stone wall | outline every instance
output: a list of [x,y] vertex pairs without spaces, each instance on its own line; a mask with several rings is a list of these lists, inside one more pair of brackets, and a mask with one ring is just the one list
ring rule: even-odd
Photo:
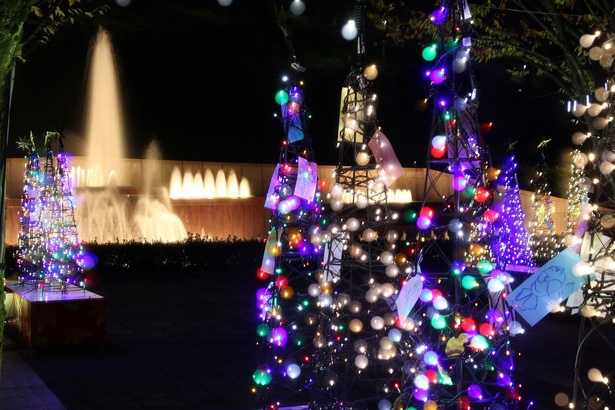
[[[269,226],[270,211],[262,206],[276,164],[224,163],[184,161],[126,159],[117,180],[119,186],[138,187],[134,194],[138,194],[142,187],[149,186],[169,191],[173,173],[178,169],[180,174],[205,175],[208,169],[214,176],[221,172],[228,177],[232,172],[240,182],[243,178],[248,182],[251,196],[247,198],[175,199],[171,201],[173,210],[183,222],[187,232],[211,238],[224,239],[228,238],[253,239],[265,236]],[[6,240],[8,244],[16,244],[19,226],[20,199],[22,190],[25,159],[14,159],[8,159],[7,176],[7,207]],[[404,168],[404,175],[389,188],[395,190],[411,190],[413,202],[421,202],[426,176],[426,168]],[[427,182],[437,189],[430,190],[434,195],[427,201],[432,202],[440,201],[440,196],[449,196],[453,194],[449,174],[442,174],[433,171]],[[566,199],[552,197],[554,210],[552,215],[557,233],[564,232],[566,225]],[[532,192],[521,191],[522,206],[526,216],[526,225],[532,219]],[[332,183],[335,166],[319,166],[319,177]],[[72,166],[78,174],[84,175],[85,157],[75,157]]]

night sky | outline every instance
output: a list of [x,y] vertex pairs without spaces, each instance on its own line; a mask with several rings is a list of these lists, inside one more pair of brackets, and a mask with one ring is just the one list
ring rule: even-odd
[[[59,127],[65,131],[67,149],[81,156],[87,66],[89,45],[100,23],[110,32],[119,64],[130,157],[141,158],[149,141],[155,138],[160,145],[164,159],[206,161],[268,163],[277,163],[283,130],[273,115],[279,108],[274,100],[275,92],[282,87],[281,76],[290,70],[290,59],[285,40],[276,23],[276,17],[281,1],[275,9],[270,1],[235,1],[230,7],[222,7],[215,1],[133,0],[127,7],[120,7],[111,1],[111,9],[104,18],[68,27],[49,44],[39,46],[26,56],[27,62],[17,67],[12,106],[10,156],[24,156],[13,142],[33,131],[37,136]],[[306,68],[305,102],[312,116],[309,128],[317,163],[334,165],[337,161],[336,143],[340,91],[355,55],[355,42],[344,40],[339,33],[343,24],[353,16],[354,0],[306,0],[307,11],[299,19],[288,12],[288,23],[300,61]],[[480,91],[479,121],[494,123],[491,133],[485,137],[494,162],[499,164],[510,141],[517,141],[517,155],[522,163],[535,164],[539,156],[536,147],[542,138],[553,138],[549,149],[549,161],[556,165],[561,147],[570,146],[571,119],[549,83],[515,84],[505,75],[505,64],[473,67]],[[391,141],[403,166],[424,165],[430,136],[431,111],[417,111],[416,102],[428,95],[428,85],[421,74],[428,66],[421,58],[419,45],[409,45],[402,49],[394,47],[379,34],[369,30],[366,39],[366,59],[378,65],[380,74],[374,83],[375,91],[379,96],[378,119],[383,131]]]

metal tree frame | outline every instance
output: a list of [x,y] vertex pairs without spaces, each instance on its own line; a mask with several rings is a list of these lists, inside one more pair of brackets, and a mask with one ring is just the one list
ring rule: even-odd
[[615,253],[615,230],[604,226],[610,226],[613,215],[612,211],[593,211],[589,220],[586,236],[586,243],[582,251],[583,255],[587,251],[587,258],[586,262],[594,267],[592,274],[587,276],[587,280],[580,292],[582,296],[579,304],[575,306],[568,306],[576,313],[580,313],[583,317],[580,322],[577,348],[574,366],[574,381],[571,399],[570,403],[574,403],[576,408],[601,408],[596,406],[601,403],[610,404],[615,398],[615,393],[609,385],[609,380],[611,375],[607,375],[604,383],[594,381],[594,385],[589,387],[584,380],[582,362],[584,350],[591,341],[602,340],[605,347],[609,348],[611,352],[615,354],[615,344],[603,332],[604,326],[612,326],[615,321],[615,264],[609,263]]
[[[604,33],[600,36],[603,44],[596,44],[597,37],[593,37],[590,45],[583,45],[588,51],[589,59],[598,61],[601,66],[594,73],[597,84],[603,84],[602,93],[597,89],[593,96],[584,96],[580,105],[573,101],[571,112],[587,127],[587,133],[578,132],[573,135],[573,142],[579,146],[588,140],[589,149],[587,166],[582,166],[591,182],[588,192],[592,206],[592,212],[584,216],[582,210],[579,224],[588,223],[580,253],[585,262],[594,268],[582,289],[580,298],[568,302],[574,313],[582,313],[574,370],[574,383],[570,404],[578,408],[599,408],[600,403],[612,403],[615,399],[615,395],[608,382],[608,376],[605,383],[598,382],[589,389],[583,379],[581,362],[585,348],[592,341],[592,337],[600,337],[606,346],[615,352],[615,344],[604,335],[603,330],[605,326],[612,326],[615,321],[615,265],[612,261],[615,254],[615,215],[613,209],[615,205],[615,175],[613,161],[615,149],[615,125],[612,120],[615,100],[615,73],[613,65],[613,48],[615,37],[614,33]],[[609,54],[606,59],[590,55],[597,50]]]
[[[261,338],[258,342],[258,368],[255,374],[255,392],[262,409],[271,409],[281,405],[295,405],[312,400],[315,381],[319,376],[320,360],[313,359],[314,349],[311,341],[316,331],[315,323],[320,314],[320,308],[311,303],[307,303],[309,286],[316,283],[316,272],[321,267],[322,254],[314,251],[304,252],[299,249],[298,240],[310,242],[312,235],[317,234],[321,208],[320,192],[317,188],[312,202],[301,199],[301,206],[288,212],[281,210],[277,205],[272,208],[269,237],[266,247],[275,246],[279,251],[263,257],[273,263],[261,307],[259,326],[264,325],[268,329],[256,327]],[[271,194],[277,204],[292,195],[299,179],[299,160],[304,159],[313,163],[312,143],[308,128],[309,111],[305,104],[301,85],[304,68],[299,64],[290,33],[286,27],[283,11],[278,17],[278,24],[285,38],[291,58],[291,70],[284,83],[284,91],[289,100],[281,101],[282,111],[281,121],[285,136],[280,151],[278,168],[272,177],[275,185]],[[283,343],[272,334],[276,328],[284,328],[289,339]],[[289,365],[296,365],[300,373],[290,378]],[[263,378],[269,377],[269,382],[263,382]]]
[[[432,351],[445,352],[451,342],[459,342],[458,351],[444,356],[442,366],[449,370],[450,383],[438,383],[429,388],[430,398],[443,408],[454,406],[459,410],[469,408],[469,403],[486,406],[480,408],[503,408],[512,409],[518,407],[518,396],[513,385],[498,379],[498,369],[505,368],[512,378],[512,363],[509,339],[509,326],[515,318],[503,299],[507,289],[497,292],[487,291],[488,274],[481,273],[480,267],[473,263],[459,269],[459,262],[463,260],[463,252],[470,244],[469,225],[479,220],[492,204],[493,196],[479,199],[473,193],[478,190],[495,188],[493,181],[488,180],[486,172],[492,163],[486,150],[477,116],[478,103],[477,86],[469,60],[464,60],[465,69],[456,71],[446,77],[442,83],[433,83],[430,95],[433,107],[432,136],[446,136],[446,155],[437,157],[427,150],[427,172],[425,181],[422,208],[433,207],[435,214],[429,228],[419,228],[418,241],[421,248],[417,256],[417,269],[424,275],[426,285],[438,286],[442,293],[450,297],[450,306],[441,313],[449,318],[450,325],[441,331],[436,331],[427,324],[420,329],[424,342],[429,340]],[[460,53],[468,53],[471,46],[469,22],[469,7],[464,0],[443,2],[442,11],[446,6],[449,11],[447,19],[442,25],[439,49],[445,50],[435,62],[432,71],[445,66],[450,73]],[[499,321],[490,340],[490,347],[483,351],[471,348],[469,342],[464,342],[463,321],[468,318],[484,318],[487,311],[499,315]],[[478,283],[476,287],[469,290],[461,286],[462,276],[472,276]],[[413,403],[411,377],[405,394],[399,401],[405,405]],[[467,398],[472,385],[479,385],[483,391],[481,397]],[[453,192],[441,188],[442,179],[449,185],[453,182]],[[445,44],[461,36],[461,44],[456,43],[447,49]],[[465,185],[461,188],[455,185],[455,177],[462,177]],[[428,307],[424,304],[418,307],[415,317]],[[452,229],[453,224],[461,229]]]
[[[338,306],[323,311],[319,328],[326,340],[319,353],[329,361],[323,372],[329,379],[329,392],[334,390],[334,394],[327,396],[323,394],[310,408],[319,409],[352,409],[374,408],[381,399],[394,401],[401,383],[398,351],[382,347],[393,345],[384,329],[395,328],[393,289],[399,289],[402,275],[387,273],[387,267],[380,258],[384,252],[394,253],[399,234],[391,228],[398,215],[387,206],[387,188],[369,143],[375,138],[379,128],[376,113],[377,102],[372,90],[372,79],[366,72],[364,37],[364,3],[358,0],[355,4],[355,22],[358,30],[356,58],[347,77],[342,94],[340,129],[337,139],[339,158],[334,174],[335,183],[331,191],[331,224],[328,229],[331,237],[325,252],[323,284],[331,282]],[[400,270],[412,270],[412,265],[403,265]],[[358,362],[363,359],[369,363],[365,368]],[[381,292],[382,288],[391,289],[391,293]],[[361,322],[361,329],[354,327]]]

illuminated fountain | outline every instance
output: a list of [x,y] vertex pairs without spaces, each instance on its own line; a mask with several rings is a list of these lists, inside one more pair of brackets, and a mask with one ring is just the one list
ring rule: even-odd
[[[167,189],[152,187],[146,169],[143,170],[144,186],[136,188],[126,188],[126,176],[122,167],[124,155],[124,126],[119,84],[111,41],[108,33],[101,28],[96,37],[90,61],[86,113],[86,139],[87,143],[86,166],[73,168],[72,180],[76,202],[75,217],[81,239],[86,242],[99,242],[150,241],[173,242],[185,239],[187,234],[182,222],[173,212]],[[146,165],[159,157],[157,147],[151,144],[146,155]]]
[[187,199],[192,198],[196,199],[231,198],[246,198],[251,197],[249,182],[243,177],[239,183],[235,171],[231,169],[227,178],[222,169],[218,170],[215,177],[210,169],[206,169],[204,178],[199,171],[194,175],[190,172],[184,172],[183,177],[179,168],[175,167],[171,176],[170,197],[173,199],[183,198]]
[[101,186],[118,185],[117,174],[122,172],[121,165],[121,159],[125,157],[124,151],[124,140],[125,132],[123,118],[123,111],[118,78],[113,50],[109,34],[101,27],[95,40],[90,62],[87,94],[86,119],[86,130],[87,186]]
[[86,142],[87,150],[85,158],[76,157],[71,170],[71,181],[76,202],[75,215],[80,237],[85,242],[176,242],[188,238],[186,226],[190,227],[190,232],[210,239],[231,237],[253,238],[262,234],[266,218],[261,216],[264,209],[260,199],[252,197],[249,182],[243,177],[239,178],[235,169],[211,169],[201,164],[180,162],[169,176],[156,141],[149,144],[144,160],[125,159],[124,148],[125,135],[122,104],[113,50],[109,35],[104,29],[100,29],[94,43],[90,60],[86,112]]

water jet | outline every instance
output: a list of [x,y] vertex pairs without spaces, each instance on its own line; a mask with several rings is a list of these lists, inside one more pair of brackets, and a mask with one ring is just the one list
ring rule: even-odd
[[[144,185],[137,189],[131,188],[132,195],[126,195],[127,170],[123,168],[125,129],[119,79],[110,35],[105,29],[100,28],[93,43],[88,74],[88,86],[86,104],[86,168],[72,168],[72,180],[76,204],[75,216],[81,239],[85,242],[148,241],[175,242],[187,238],[187,233],[180,218],[173,213],[169,195],[167,190],[159,188],[155,190],[151,185],[151,169],[144,167]],[[159,150],[155,142],[148,147],[145,163],[151,165],[153,160],[159,159]]]

